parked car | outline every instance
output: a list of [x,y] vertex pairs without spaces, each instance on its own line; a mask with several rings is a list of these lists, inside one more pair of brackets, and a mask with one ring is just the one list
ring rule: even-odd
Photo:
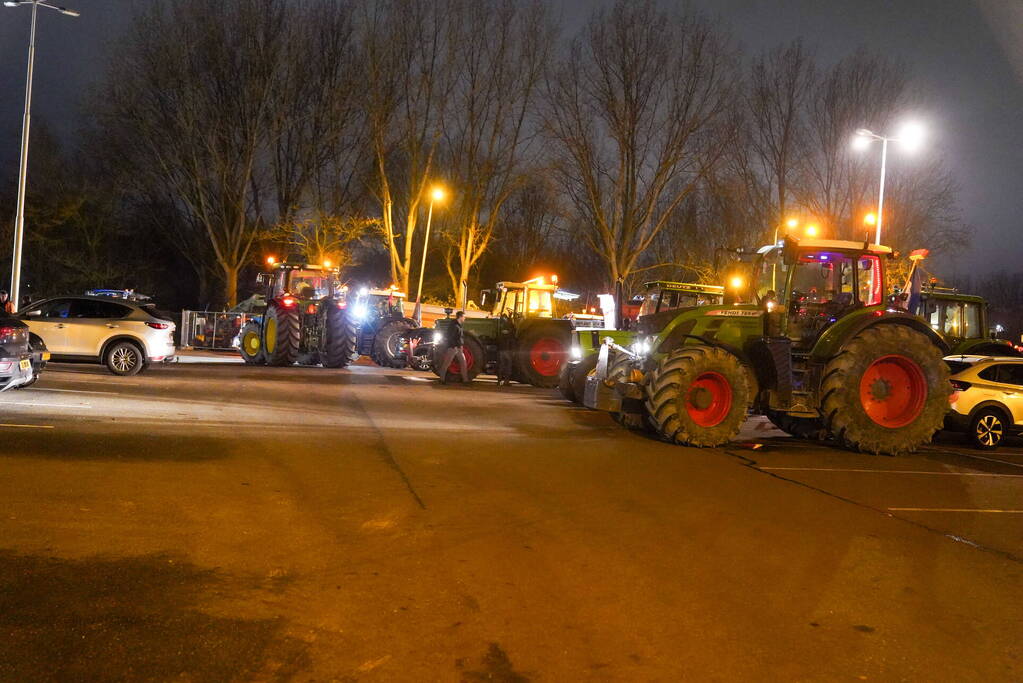
[[35,377],[29,343],[29,330],[27,325],[21,321],[0,311],[0,391],[29,385],[33,382]]
[[115,375],[136,375],[151,363],[172,360],[176,352],[173,337],[175,325],[169,316],[158,311],[153,304],[127,293],[122,296],[101,295],[56,297],[35,302],[20,313],[20,318],[27,323],[32,332],[42,339],[54,360],[80,360],[102,363]]
[[950,366],[953,391],[950,401],[951,410],[946,420],[946,429],[965,432],[976,447],[984,450],[997,448],[1007,436],[1023,432],[1023,358],[967,355],[947,356],[944,361]]

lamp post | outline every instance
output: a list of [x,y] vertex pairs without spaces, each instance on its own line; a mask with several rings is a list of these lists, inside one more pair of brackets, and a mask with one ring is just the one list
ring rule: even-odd
[[445,194],[444,190],[439,186],[434,186],[430,192],[430,201],[428,213],[428,218],[424,240],[417,291],[416,302],[414,310],[413,317],[420,326],[421,324],[421,296],[429,238],[431,228],[433,208],[435,202],[444,200]]
[[31,5],[32,9],[25,96],[22,137],[20,157],[16,220],[15,224],[10,299],[16,312],[19,308],[22,253],[24,230],[24,216],[28,160],[29,135],[37,18],[38,7],[52,9],[68,16],[77,17],[79,12],[62,7],[49,4],[40,0],[4,0],[3,5],[9,8],[14,8],[24,5]]
[[853,147],[858,150],[865,150],[873,140],[880,140],[882,144],[880,179],[878,198],[878,207],[876,215],[876,232],[875,243],[880,245],[883,219],[883,208],[886,171],[887,151],[889,142],[898,142],[911,151],[919,146],[922,140],[924,132],[922,127],[916,123],[908,123],[903,125],[898,136],[884,136],[863,128],[857,130],[853,140]]

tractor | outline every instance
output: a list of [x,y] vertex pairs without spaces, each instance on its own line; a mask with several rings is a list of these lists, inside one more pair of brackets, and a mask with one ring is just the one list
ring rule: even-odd
[[[562,368],[558,386],[564,398],[577,403],[582,403],[587,375],[596,368],[600,346],[604,339],[611,338],[618,346],[629,347],[639,333],[634,329],[615,330],[599,329],[577,329],[573,334],[573,341],[570,351],[570,359]],[[714,303],[719,304],[723,301],[724,288],[720,286],[666,281],[645,282],[643,293],[633,299],[640,299],[637,315],[653,321],[649,316],[657,316],[668,319],[674,317],[679,310],[694,308]]]
[[360,355],[367,355],[379,366],[399,368],[405,367],[408,361],[407,347],[409,331],[417,327],[416,322],[404,315],[404,301],[407,295],[394,287],[387,289],[373,289],[365,287],[359,290],[349,312],[358,326],[357,350]]
[[[567,359],[573,330],[577,327],[599,325],[602,319],[598,316],[572,314],[562,318],[555,318],[555,296],[559,289],[557,284],[545,284],[543,277],[523,282],[498,282],[495,290],[483,290],[480,303],[485,304],[490,295],[497,293],[488,317],[467,317],[464,321],[465,341],[464,350],[470,379],[483,372],[494,372],[498,363],[500,345],[508,344],[514,358],[514,373],[517,381],[539,387],[550,388],[557,386],[561,366]],[[437,321],[434,330],[421,331],[420,338],[433,344],[419,353],[430,352],[433,372],[441,376],[439,365],[445,349],[444,336],[451,319],[444,318]]]
[[893,257],[890,248],[865,242],[787,238],[782,242],[761,248],[746,278],[733,277],[724,303],[683,310],[671,317],[640,316],[636,340],[629,349],[610,340],[602,344],[595,371],[586,380],[584,405],[611,412],[626,426],[652,429],[668,442],[699,447],[721,446],[735,437],[751,409],[795,437],[831,439],[849,448],[875,454],[909,453],[928,441],[942,425],[950,396],[949,370],[943,360],[949,345],[924,319],[896,306],[895,297],[887,297],[886,262]]
[[266,304],[264,314],[246,323],[239,336],[241,354],[246,363],[271,366],[310,365],[320,364],[329,368],[345,367],[356,355],[358,325],[347,309],[347,288],[340,285],[337,269],[319,265],[279,263],[269,259],[270,270],[258,276],[257,281],[264,286]]

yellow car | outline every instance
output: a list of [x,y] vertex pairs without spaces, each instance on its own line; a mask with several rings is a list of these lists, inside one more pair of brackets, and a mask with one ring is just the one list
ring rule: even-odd
[[950,398],[951,410],[946,419],[946,429],[966,432],[975,447],[986,450],[997,448],[1006,436],[1023,432],[1023,358],[967,355],[947,356],[945,360],[950,367],[953,393]]

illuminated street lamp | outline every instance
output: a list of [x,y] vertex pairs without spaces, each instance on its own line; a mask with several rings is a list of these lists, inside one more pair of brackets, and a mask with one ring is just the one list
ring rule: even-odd
[[924,129],[919,123],[910,122],[903,125],[897,136],[890,137],[877,134],[867,129],[863,128],[857,130],[853,139],[853,148],[857,150],[866,150],[874,140],[882,141],[881,168],[878,201],[878,208],[876,216],[876,232],[875,243],[880,244],[883,218],[883,207],[887,151],[889,141],[898,142],[908,151],[912,152],[919,148],[924,138]]
[[870,226],[876,225],[877,221],[877,214],[872,212],[868,212],[864,217],[864,224]]
[[31,104],[34,62],[37,13],[39,7],[51,9],[72,17],[79,17],[79,12],[62,7],[49,4],[40,0],[4,0],[3,5],[9,8],[14,8],[24,5],[31,5],[32,9],[25,96],[17,201],[17,209],[14,236],[10,298],[16,312],[18,308],[20,299],[20,286],[26,188]]
[[421,296],[429,238],[431,228],[433,208],[435,202],[439,202],[444,200],[446,195],[445,190],[439,186],[434,186],[430,191],[430,200],[426,230],[424,240],[417,291],[416,302],[413,316],[417,324],[421,325]]

